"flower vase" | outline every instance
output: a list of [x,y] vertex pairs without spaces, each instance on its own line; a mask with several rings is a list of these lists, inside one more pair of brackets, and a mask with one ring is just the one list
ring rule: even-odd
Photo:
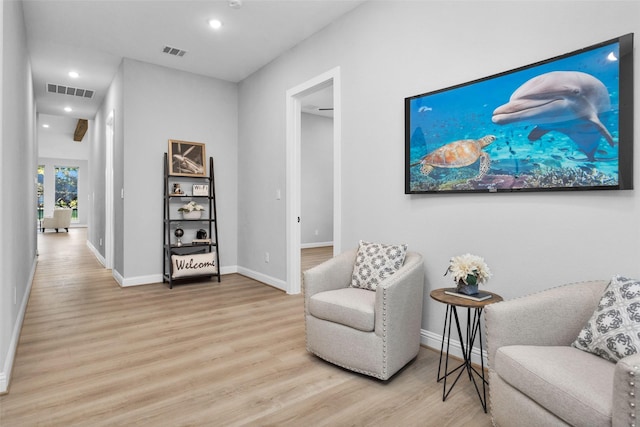
[[474,295],[478,293],[479,292],[477,283],[476,285],[469,285],[465,284],[462,280],[457,283],[456,292],[461,293],[467,295]]
[[195,210],[190,212],[186,211],[182,211],[183,219],[187,220],[190,219],[200,219],[202,214],[202,211],[195,211]]

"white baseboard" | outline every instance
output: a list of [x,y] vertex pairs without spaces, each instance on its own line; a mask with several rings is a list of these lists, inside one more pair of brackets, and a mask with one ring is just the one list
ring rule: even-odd
[[237,267],[237,273],[246,276],[255,280],[259,281],[286,292],[287,290],[287,286],[286,281],[280,280],[264,274],[242,267]]
[[121,287],[125,287],[145,285],[150,284],[156,283],[160,283],[164,280],[162,274],[156,274],[150,275],[125,278],[121,275],[114,269],[114,277]]
[[106,260],[89,240],[87,240],[86,244],[88,245],[87,246],[104,268],[106,265]]
[[333,241],[329,241],[331,242],[317,242],[307,243],[303,243],[300,245],[301,249],[324,247],[333,246]]
[[[158,274],[143,276],[139,276],[127,278],[122,277],[120,273],[113,269],[113,275],[115,279],[121,287],[139,286],[143,285],[154,284],[163,282],[163,274]],[[226,267],[221,267],[220,272],[221,275],[236,273],[237,271],[237,266],[228,266]]]
[[23,323],[27,305],[30,295],[37,265],[37,256],[34,256],[32,267],[30,272],[30,276],[26,285],[26,289],[22,299],[14,327],[12,333],[7,352],[7,356],[2,371],[0,371],[0,394],[4,394],[8,391],[9,383],[19,339]]
[[[427,330],[421,329],[421,344],[436,350],[441,351],[443,341],[446,338],[441,335]],[[462,352],[461,341],[451,338],[449,344],[449,353],[453,356],[463,359]],[[471,354],[472,363],[481,364],[481,358],[482,356],[482,362],[486,368],[487,365],[487,353],[484,349],[481,356],[480,351],[477,347],[474,347]],[[446,353],[446,341],[444,344],[444,350]],[[482,343],[486,346],[486,341]]]

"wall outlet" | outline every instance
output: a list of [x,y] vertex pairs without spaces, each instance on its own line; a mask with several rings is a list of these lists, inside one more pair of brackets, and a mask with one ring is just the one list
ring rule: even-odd
[[319,231],[317,228],[315,231],[315,235],[318,236],[319,235]]
[[101,237],[99,240],[99,245],[102,246],[103,244],[103,240]]
[[265,252],[265,256],[264,257],[265,263],[269,263],[270,261],[270,256],[269,252]]
[[17,289],[15,285],[13,288],[14,293],[13,291],[14,297],[14,305],[18,304],[17,303]]

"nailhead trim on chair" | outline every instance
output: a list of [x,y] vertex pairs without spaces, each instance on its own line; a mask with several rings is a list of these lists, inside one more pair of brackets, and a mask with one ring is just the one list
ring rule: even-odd
[[631,409],[629,415],[630,419],[629,423],[630,427],[635,427],[636,410],[635,406],[635,384],[636,378],[635,380],[636,373],[638,369],[638,366],[633,366],[633,370],[628,373],[630,378],[629,383],[630,389],[629,393],[630,399],[629,405]]
[[383,299],[383,309],[382,307],[383,325],[382,337],[383,345],[383,375],[386,376],[387,372],[387,356],[386,352],[387,348],[386,331],[386,311],[387,307],[386,302],[386,297],[387,289],[383,287],[383,293],[382,291]]
[[629,371],[629,387],[631,387],[631,391],[629,391],[629,397],[632,399],[629,401],[629,405],[631,408],[631,412],[629,412],[629,427],[636,427],[636,405],[634,401],[636,394],[636,372],[639,368],[636,366],[634,366],[632,371]]

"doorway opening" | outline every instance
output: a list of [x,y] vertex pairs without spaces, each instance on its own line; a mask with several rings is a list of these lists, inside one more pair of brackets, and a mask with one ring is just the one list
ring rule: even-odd
[[286,126],[287,130],[286,149],[287,156],[286,161],[287,168],[286,175],[286,193],[287,201],[286,214],[287,290],[287,294],[297,294],[301,292],[301,222],[305,220],[301,216],[301,144],[302,100],[307,96],[332,86],[333,104],[333,145],[332,149],[333,163],[333,253],[340,253],[341,219],[341,103],[340,68],[337,67],[293,88],[288,90],[286,94],[287,110]]

